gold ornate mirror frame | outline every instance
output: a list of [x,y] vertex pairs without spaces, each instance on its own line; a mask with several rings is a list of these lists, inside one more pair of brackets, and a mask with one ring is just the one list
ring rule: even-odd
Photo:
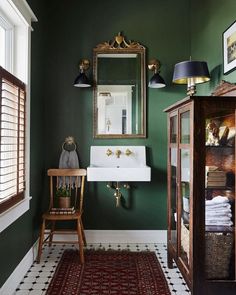
[[[146,50],[144,46],[134,41],[126,41],[124,37],[119,33],[112,41],[104,42],[97,45],[93,50],[93,72],[94,88],[93,111],[93,134],[94,138],[146,138],[146,69],[145,58]],[[115,57],[117,58],[123,58],[123,61],[120,59],[120,61],[125,63],[124,57],[128,59],[129,56],[136,56],[135,60],[136,72],[135,74],[137,78],[135,85],[129,85],[131,94],[129,110],[131,121],[128,114],[125,120],[125,124],[128,124],[132,127],[123,127],[124,124],[122,120],[122,130],[116,133],[114,132],[107,134],[109,129],[112,130],[112,118],[105,118],[105,111],[104,114],[104,129],[99,129],[98,120],[101,121],[101,113],[99,114],[98,98],[100,99],[99,102],[101,102],[101,96],[108,100],[112,92],[105,90],[103,86],[98,84],[108,84],[111,83],[108,78],[106,83],[104,81],[99,83],[98,73],[102,72],[98,65],[101,65],[101,58],[103,58],[103,64],[107,60]],[[119,85],[119,81],[117,78],[117,82],[112,82],[117,85],[107,85],[112,87],[111,89],[124,86]],[[122,115],[124,112],[126,117],[126,110],[122,110]],[[110,72],[111,76],[114,75],[113,71]],[[134,114],[134,107],[136,108],[135,115]],[[101,132],[98,130],[105,130],[105,132]],[[126,123],[129,119],[131,123]],[[117,122],[117,119],[113,120]],[[107,76],[109,75],[106,71]]]

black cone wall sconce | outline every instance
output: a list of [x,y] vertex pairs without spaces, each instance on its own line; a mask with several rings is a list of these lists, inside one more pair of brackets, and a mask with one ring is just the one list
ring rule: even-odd
[[85,59],[82,59],[79,65],[79,68],[80,72],[79,74],[76,78],[74,82],[74,86],[77,87],[85,88],[86,87],[90,87],[92,86],[91,83],[85,73],[85,72],[89,67],[90,65],[89,60]]
[[166,86],[164,79],[160,76],[160,69],[161,65],[159,60],[155,59],[149,61],[148,66],[149,70],[153,71],[154,73],[154,74],[150,80],[148,86],[150,88],[162,88]]

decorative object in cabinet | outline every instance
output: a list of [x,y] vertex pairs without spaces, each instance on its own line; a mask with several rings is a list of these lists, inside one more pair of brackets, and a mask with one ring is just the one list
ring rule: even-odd
[[171,269],[175,260],[193,295],[226,295],[236,294],[236,275],[235,238],[236,234],[235,225],[235,127],[236,97],[231,96],[219,97],[213,96],[209,97],[189,96],[164,110],[168,113],[168,265]]

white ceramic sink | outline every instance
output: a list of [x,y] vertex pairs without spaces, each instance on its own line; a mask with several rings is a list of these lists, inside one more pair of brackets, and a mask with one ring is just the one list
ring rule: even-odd
[[[87,181],[120,181],[124,182],[139,181],[151,181],[151,168],[146,165],[146,153],[145,146],[91,146],[90,155],[90,165],[87,169]],[[119,157],[115,154],[118,149],[121,153]],[[106,152],[111,150],[112,154],[108,156]],[[131,151],[131,155],[126,155],[127,151]]]

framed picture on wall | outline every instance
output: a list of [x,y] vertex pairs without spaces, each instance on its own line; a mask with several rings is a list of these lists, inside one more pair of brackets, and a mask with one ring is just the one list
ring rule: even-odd
[[227,74],[236,68],[236,21],[228,27],[223,33],[223,62],[224,74]]

